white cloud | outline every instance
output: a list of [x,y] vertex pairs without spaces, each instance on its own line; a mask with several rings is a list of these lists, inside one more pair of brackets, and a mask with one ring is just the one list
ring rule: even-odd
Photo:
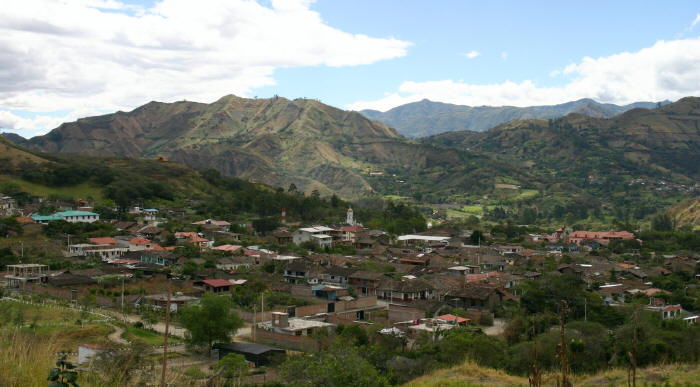
[[65,114],[54,115],[40,114],[35,115],[30,118],[21,117],[11,112],[0,110],[0,132],[11,132],[19,134],[26,138],[28,138],[45,133],[47,128],[50,129],[57,127],[65,122],[74,121],[79,118],[89,116],[106,113],[105,111],[89,109],[77,109]]
[[481,55],[482,54],[478,51],[476,50],[472,50],[467,53],[463,53],[462,55],[469,59],[473,59]]
[[502,60],[507,60],[508,58],[508,53],[504,51],[502,52],[501,52],[500,56]]
[[344,32],[325,24],[318,13],[310,9],[311,0],[272,0],[270,8],[247,0],[161,0],[151,8],[139,8],[114,0],[8,0],[0,11],[0,108],[27,112],[128,110],[151,100],[172,101],[183,99],[210,102],[226,94],[249,95],[254,88],[275,84],[273,73],[276,68],[303,66],[351,66],[368,64],[405,55],[410,43],[393,38],[378,38]]
[[688,95],[700,95],[700,38],[660,41],[650,47],[634,52],[625,52],[605,57],[595,58],[585,57],[578,63],[571,64],[550,74],[559,76],[565,83],[558,86],[542,87],[529,80],[518,82],[508,81],[492,84],[471,84],[460,81],[446,80],[423,82],[404,81],[396,91],[374,101],[358,101],[348,107],[356,110],[369,109],[386,110],[405,103],[418,101],[425,98],[437,101],[475,106],[486,105],[498,106],[502,105],[525,106],[555,104],[583,98],[591,98],[608,103],[625,104],[637,101],[658,101],[666,99],[675,100]]
[[692,29],[693,28],[699,23],[700,23],[700,13],[698,13],[695,18],[691,24],[690,28]]

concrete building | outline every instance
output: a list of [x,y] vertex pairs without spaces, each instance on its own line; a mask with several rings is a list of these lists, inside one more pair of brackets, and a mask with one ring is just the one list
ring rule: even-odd
[[296,244],[300,244],[305,242],[312,241],[317,244],[321,247],[330,247],[332,244],[332,239],[331,232],[335,230],[329,227],[321,226],[314,226],[316,227],[301,228],[295,231],[292,235],[293,242]]
[[27,282],[32,283],[44,282],[47,277],[48,266],[39,264],[16,264],[6,266],[8,274],[5,277],[11,286],[18,286]]

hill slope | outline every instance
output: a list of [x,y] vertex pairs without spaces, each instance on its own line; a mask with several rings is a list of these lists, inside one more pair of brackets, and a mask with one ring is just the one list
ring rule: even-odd
[[[502,371],[483,367],[468,362],[452,368],[438,370],[408,383],[404,386],[411,387],[492,386],[528,386],[528,381],[526,377],[508,375]],[[700,367],[696,364],[669,364],[671,365],[654,366],[637,370],[637,385],[657,384],[676,385],[695,385],[700,379]],[[622,369],[615,369],[592,375],[572,375],[572,383],[576,386],[627,386],[627,371]],[[548,374],[543,376],[544,385],[556,385],[556,374]]]
[[[225,174],[285,188],[292,183],[305,192],[317,190],[322,194],[338,193],[346,197],[356,197],[386,189],[387,181],[370,181],[369,171],[379,171],[398,175],[396,179],[424,181],[425,176],[452,174],[454,178],[441,181],[442,186],[462,186],[469,190],[478,187],[458,172],[469,165],[469,174],[495,167],[488,160],[451,149],[439,149],[429,144],[422,144],[407,140],[385,125],[367,119],[358,113],[340,110],[314,100],[277,98],[267,99],[249,99],[227,96],[211,104],[187,102],[167,103],[151,102],[128,113],[122,112],[65,123],[44,136],[32,138],[27,146],[47,152],[74,153],[150,158],[163,157],[199,169],[214,168]],[[501,163],[497,168],[518,175],[519,171]],[[480,173],[487,176],[494,173]]]
[[381,112],[374,110],[364,110],[360,112],[365,116],[395,128],[403,135],[410,137],[424,137],[446,132],[463,130],[484,131],[499,125],[513,120],[558,118],[571,113],[577,113],[593,117],[609,118],[634,108],[654,108],[658,104],[649,102],[640,102],[623,106],[599,103],[591,99],[583,99],[557,105],[524,107],[504,106],[499,107],[487,106],[474,107],[429,101],[428,99],[399,106],[385,112]]
[[529,164],[541,175],[551,175],[566,179],[576,179],[582,184],[608,177],[628,176],[632,178],[666,179],[691,185],[695,179],[700,178],[700,98],[689,97],[656,109],[634,109],[610,119],[595,118],[574,114],[555,120],[536,120],[514,121],[483,132],[465,131],[446,133],[425,139],[426,143],[456,147],[498,156],[502,159]]

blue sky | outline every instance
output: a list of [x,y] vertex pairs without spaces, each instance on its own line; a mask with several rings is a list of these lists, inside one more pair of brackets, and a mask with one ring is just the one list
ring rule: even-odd
[[424,98],[467,105],[511,105],[522,106],[559,103],[587,97],[610,103],[671,99],[700,94],[700,4],[696,1],[653,2],[649,1],[596,1],[578,2],[358,0],[276,0],[253,2],[241,0],[165,0],[158,2],[107,0],[11,0],[0,13],[0,129],[28,136],[44,133],[62,122],[84,116],[132,109],[153,99],[168,102],[185,99],[211,103],[222,95],[308,97],[347,109],[375,108],[381,110]]

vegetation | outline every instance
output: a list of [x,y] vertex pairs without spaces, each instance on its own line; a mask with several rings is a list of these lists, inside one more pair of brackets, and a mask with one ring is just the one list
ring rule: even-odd
[[187,339],[188,343],[194,346],[205,346],[209,352],[214,341],[221,341],[228,342],[231,336],[238,329],[243,326],[243,320],[234,312],[229,311],[232,305],[229,297],[223,297],[210,293],[206,293],[201,299],[199,305],[189,305],[182,308],[178,313],[181,324],[188,331],[188,335]]

